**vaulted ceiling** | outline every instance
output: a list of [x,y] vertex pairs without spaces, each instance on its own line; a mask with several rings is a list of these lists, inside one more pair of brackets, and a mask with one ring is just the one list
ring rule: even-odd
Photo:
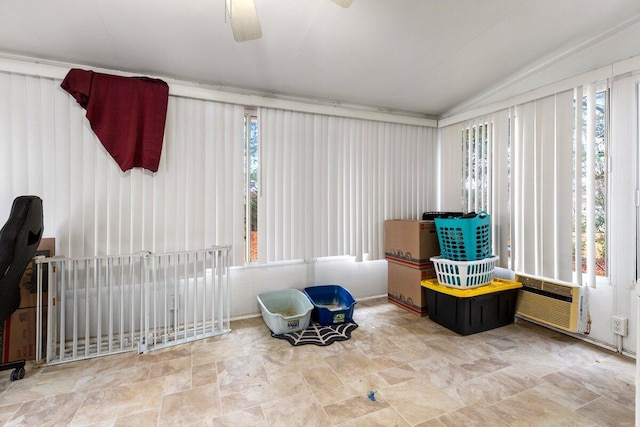
[[362,105],[386,111],[399,111],[427,117],[438,117],[530,89],[640,54],[640,0],[355,0],[346,10],[327,0],[254,0],[264,35],[258,40],[236,43],[225,10],[225,0],[0,0],[0,57],[26,57],[209,84],[221,89],[289,98],[321,100],[343,105]]

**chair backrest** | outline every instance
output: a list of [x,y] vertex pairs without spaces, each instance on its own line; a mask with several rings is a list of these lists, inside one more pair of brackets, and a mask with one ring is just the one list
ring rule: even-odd
[[43,232],[43,215],[42,200],[36,196],[20,196],[14,200],[8,220],[0,231],[0,322],[8,318],[20,305],[20,281],[29,263],[34,257]]

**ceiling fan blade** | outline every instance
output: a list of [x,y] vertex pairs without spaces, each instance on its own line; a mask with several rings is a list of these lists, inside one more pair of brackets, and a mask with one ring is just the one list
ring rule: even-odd
[[262,32],[255,5],[253,0],[226,0],[227,9],[229,13],[230,21],[235,41],[240,42],[258,39],[262,37]]
[[332,0],[334,3],[344,8],[349,8],[347,7],[351,6],[353,0]]

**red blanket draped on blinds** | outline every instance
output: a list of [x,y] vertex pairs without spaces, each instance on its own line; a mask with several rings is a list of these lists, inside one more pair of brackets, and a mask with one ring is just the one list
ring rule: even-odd
[[156,173],[160,161],[166,116],[169,89],[167,83],[161,80],[142,77],[122,77],[78,69],[71,69],[60,86],[71,94],[86,111],[86,116],[91,126],[103,145],[124,172],[134,167],[142,167]]

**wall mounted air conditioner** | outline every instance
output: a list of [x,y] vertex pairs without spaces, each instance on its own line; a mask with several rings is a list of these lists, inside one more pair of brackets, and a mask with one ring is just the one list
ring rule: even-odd
[[543,278],[518,274],[515,279],[523,284],[516,301],[516,314],[524,318],[570,332],[584,332],[584,327],[585,293],[583,287],[579,285]]

